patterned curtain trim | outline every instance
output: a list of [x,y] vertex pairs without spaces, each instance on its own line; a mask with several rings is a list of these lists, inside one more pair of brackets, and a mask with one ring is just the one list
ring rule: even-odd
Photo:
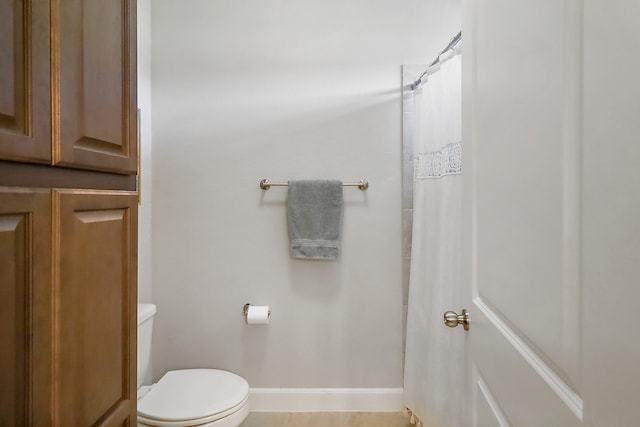
[[461,143],[451,143],[442,148],[442,150],[426,153],[418,153],[415,158],[415,170],[414,179],[423,179],[440,178],[447,175],[461,174],[462,170],[461,166],[462,151],[462,147]]

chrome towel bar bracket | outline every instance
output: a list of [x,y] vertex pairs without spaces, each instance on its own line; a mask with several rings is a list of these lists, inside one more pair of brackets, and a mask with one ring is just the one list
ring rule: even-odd
[[[280,182],[271,182],[267,179],[262,179],[259,184],[260,188],[263,190],[269,190],[273,186],[288,186],[288,183]],[[343,186],[356,186],[363,191],[368,189],[369,185],[367,180],[362,179],[356,182],[347,182],[343,183]]]

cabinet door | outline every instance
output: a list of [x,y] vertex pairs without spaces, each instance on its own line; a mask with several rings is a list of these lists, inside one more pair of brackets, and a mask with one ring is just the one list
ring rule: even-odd
[[51,159],[50,130],[50,78],[49,55],[49,13],[48,2],[42,1],[12,0],[0,0],[0,159],[44,163],[49,163]]
[[136,364],[137,296],[136,275],[137,253],[137,195],[129,192],[86,190],[53,190],[53,224],[54,300],[55,320],[53,329],[55,356],[53,368],[54,388],[54,426],[136,426]]
[[134,174],[137,166],[136,83],[136,0],[53,0],[52,5],[52,33],[54,42],[52,52],[54,96],[53,102],[54,114],[59,120],[53,133],[53,148],[54,164],[79,168],[130,174]]
[[8,426],[48,425],[50,412],[50,383],[51,345],[50,338],[51,322],[50,275],[51,267],[50,244],[50,191],[0,187],[0,340],[1,344],[0,357],[0,424]]

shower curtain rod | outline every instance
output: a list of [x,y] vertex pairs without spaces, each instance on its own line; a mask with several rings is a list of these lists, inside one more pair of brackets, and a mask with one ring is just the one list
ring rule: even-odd
[[427,67],[427,68],[411,86],[411,89],[414,90],[418,88],[422,83],[422,79],[428,72],[429,68],[439,63],[440,61],[439,57],[444,53],[453,48],[461,41],[462,37],[462,32],[460,31],[453,37],[447,45]]

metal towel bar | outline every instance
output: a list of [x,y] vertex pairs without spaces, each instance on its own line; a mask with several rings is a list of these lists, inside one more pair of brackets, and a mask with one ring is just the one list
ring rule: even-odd
[[[269,190],[273,186],[288,186],[288,183],[284,182],[271,182],[267,179],[262,179],[259,184],[262,190]],[[347,182],[343,183],[343,186],[356,186],[363,191],[369,188],[369,184],[367,180],[362,179],[356,182]]]

